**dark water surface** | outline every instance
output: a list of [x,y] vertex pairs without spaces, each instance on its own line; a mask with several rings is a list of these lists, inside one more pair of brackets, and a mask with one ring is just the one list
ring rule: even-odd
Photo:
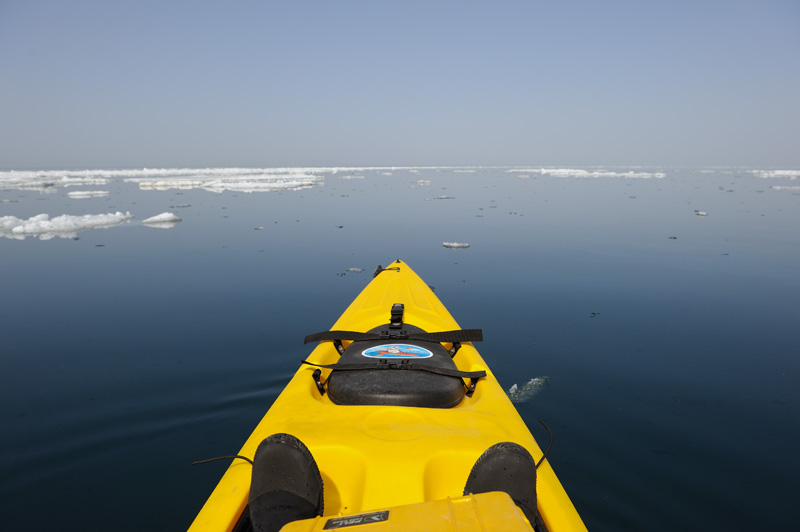
[[[187,528],[226,468],[225,462],[193,467],[191,461],[236,452],[311,348],[302,345],[304,335],[328,328],[369,280],[374,267],[402,257],[428,282],[463,327],[482,327],[486,340],[478,348],[506,388],[543,376],[550,382],[517,407],[541,443],[548,438],[536,421],[543,418],[556,435],[550,461],[590,530],[649,530],[794,529],[799,464],[795,454],[800,441],[800,189],[791,175],[763,174],[744,168],[603,168],[598,175],[521,168],[305,170],[315,179],[306,188],[246,192],[236,171],[211,171],[199,177],[226,179],[216,192],[201,188],[154,190],[125,178],[152,178],[146,173],[92,174],[93,183],[69,185],[55,174],[0,174],[0,218],[130,212],[135,218],[119,225],[45,239],[0,232],[0,258],[1,417],[0,520],[6,530],[30,529],[52,514],[61,530],[181,530]],[[147,228],[140,220],[168,210],[184,220],[171,228]],[[77,190],[107,190],[108,196],[77,198],[66,195]],[[442,242],[470,243],[468,249],[446,249]]]

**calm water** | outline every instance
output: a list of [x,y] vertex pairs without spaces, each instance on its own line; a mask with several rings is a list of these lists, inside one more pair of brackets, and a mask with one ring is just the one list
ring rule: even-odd
[[[46,174],[0,174],[0,215],[26,221],[41,213],[57,216],[129,212],[135,218],[110,227],[71,232],[12,237],[9,220],[0,240],[0,337],[2,341],[0,520],[6,530],[26,529],[51,514],[59,530],[165,530],[186,529],[225,469],[225,463],[191,467],[192,460],[236,452],[310,349],[302,344],[303,336],[329,327],[381,265],[402,257],[428,282],[463,327],[483,327],[485,340],[478,348],[506,388],[542,376],[550,383],[517,407],[539,440],[547,440],[536,420],[544,419],[556,435],[550,460],[590,530],[707,530],[728,528],[794,529],[800,435],[800,336],[800,179],[800,173],[769,174],[746,168],[586,168],[582,172],[519,167],[463,169],[332,169],[267,171],[145,172]],[[170,228],[146,227],[141,220],[163,212],[176,213],[183,221]],[[446,249],[442,242],[470,243],[469,249]],[[101,191],[109,194],[75,198],[80,191]]]

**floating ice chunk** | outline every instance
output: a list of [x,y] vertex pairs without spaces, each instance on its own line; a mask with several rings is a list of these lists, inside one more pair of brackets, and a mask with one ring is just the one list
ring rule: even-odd
[[165,212],[160,214],[150,217],[142,221],[143,224],[164,223],[177,223],[183,220],[173,213]]
[[445,200],[456,199],[455,197],[444,195],[443,195],[435,198],[433,199],[441,200]]
[[366,177],[363,175],[343,175],[345,176],[340,176],[340,179],[350,180],[353,179],[363,179]]
[[457,249],[470,248],[470,243],[449,242],[443,242],[442,246],[446,248],[453,249]]
[[71,198],[83,199],[84,198],[100,197],[109,196],[111,192],[107,191],[72,191],[67,193],[67,196]]
[[345,271],[348,273],[363,273],[365,269],[361,268],[354,267],[352,268],[347,268]]
[[143,220],[142,223],[149,227],[164,228],[170,228],[174,226],[183,220],[171,212],[165,212],[158,215]]
[[800,190],[800,186],[772,186],[771,189],[776,190]]
[[549,386],[549,379],[546,377],[537,377],[533,378],[522,386],[518,387],[516,383],[511,386],[507,393],[510,400],[514,403],[522,403],[529,400],[538,393],[541,389]]
[[704,211],[696,211],[696,215],[699,216],[703,217],[708,216],[708,213]]
[[48,240],[56,236],[63,238],[71,238],[76,236],[78,232],[89,229],[104,228],[115,226],[133,218],[129,212],[118,212],[105,214],[76,216],[70,215],[62,215],[51,219],[48,214],[40,214],[24,220],[11,216],[0,217],[0,236],[21,240],[29,236],[37,236],[42,240]]
[[421,179],[416,181],[415,181],[412,183],[418,185],[422,186],[426,186],[431,184],[431,181],[429,180]]

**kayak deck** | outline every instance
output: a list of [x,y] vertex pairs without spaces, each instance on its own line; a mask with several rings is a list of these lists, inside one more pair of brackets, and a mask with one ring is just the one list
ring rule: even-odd
[[[312,453],[321,473],[324,487],[324,516],[345,516],[386,508],[462,497],[467,478],[478,457],[491,446],[500,442],[514,442],[525,448],[538,463],[542,451],[489,368],[471,343],[463,343],[453,359],[460,371],[486,371],[487,376],[479,380],[473,394],[451,408],[432,408],[374,405],[336,405],[327,394],[321,394],[312,375],[317,368],[306,365],[301,366],[238,453],[252,459],[261,440],[274,433],[288,433],[302,441]],[[427,285],[404,263],[397,261],[377,275],[353,302],[333,326],[331,330],[367,331],[387,323],[392,304],[402,303],[405,308],[404,322],[431,332],[460,329],[457,323]],[[243,460],[234,460],[196,518],[190,530],[233,530],[247,504],[252,466]],[[546,459],[537,470],[538,509],[550,532],[586,529]],[[308,357],[309,362],[322,365],[335,364],[341,355],[331,342],[321,342]],[[322,381],[329,377],[330,369],[322,369]]]

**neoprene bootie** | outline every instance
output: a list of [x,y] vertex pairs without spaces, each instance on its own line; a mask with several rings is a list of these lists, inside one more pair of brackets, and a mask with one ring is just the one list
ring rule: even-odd
[[322,515],[323,509],[323,483],[317,464],[307,447],[297,438],[288,434],[274,434],[262,441],[255,454],[249,498],[250,519],[256,532],[278,532],[282,526],[290,522]]

